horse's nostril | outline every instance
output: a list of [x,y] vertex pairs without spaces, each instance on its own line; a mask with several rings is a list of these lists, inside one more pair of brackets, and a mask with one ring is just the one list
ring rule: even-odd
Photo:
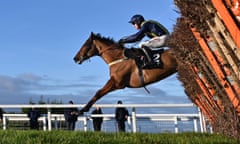
[[73,59],[74,61],[78,61],[78,58],[74,57]]
[[82,58],[80,57],[81,58],[75,57],[72,59],[76,62],[74,63],[81,64],[82,62]]

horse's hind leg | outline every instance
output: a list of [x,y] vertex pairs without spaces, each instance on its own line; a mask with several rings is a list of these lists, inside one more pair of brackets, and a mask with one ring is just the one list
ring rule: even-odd
[[94,103],[103,96],[108,93],[112,91],[118,89],[114,86],[116,86],[115,84],[115,80],[112,78],[110,78],[103,88],[102,88],[96,92],[95,96],[91,98],[91,100],[87,103],[88,104],[84,106],[80,111],[80,113],[86,112],[89,111],[89,110]]

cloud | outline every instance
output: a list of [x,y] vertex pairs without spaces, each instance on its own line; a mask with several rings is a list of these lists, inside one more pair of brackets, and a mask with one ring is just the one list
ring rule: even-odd
[[[29,73],[23,73],[25,74],[20,74],[14,77],[4,75],[0,75],[0,104],[13,104],[17,103],[20,104],[24,103],[28,103],[30,99],[36,102],[42,97],[46,101],[51,101],[55,100],[65,102],[72,100],[76,103],[83,104],[87,103],[95,94],[98,90],[102,88],[105,82],[101,82],[101,78],[92,75],[79,77],[79,79],[75,80],[54,79],[45,75],[41,76]],[[147,88],[150,92],[150,94],[147,93],[144,88],[127,88],[119,90],[114,91],[109,93],[105,96],[100,99],[97,103],[106,103],[113,104],[118,100],[122,100],[127,103],[186,103],[190,102],[181,89],[178,93],[175,88],[175,95],[172,94],[172,89],[178,86],[177,85],[175,78],[171,77],[168,80],[147,86]]]
[[101,81],[100,83],[95,82],[100,78],[93,76],[83,76],[76,80],[57,79],[49,77],[45,75],[41,76],[29,73],[20,74],[16,76],[0,75],[0,104],[25,104],[32,100],[37,103],[41,97],[46,101],[63,101],[63,103],[69,101],[70,99],[75,101],[75,103],[86,103],[87,100],[95,94],[97,90],[102,87]]
[[[25,73],[13,77],[4,75],[0,75],[0,104],[28,104],[30,100],[37,104],[40,99],[46,102],[58,101],[57,102],[67,103],[69,100],[73,100],[75,104],[86,104],[95,94],[100,88],[102,88],[105,82],[101,82],[101,78],[92,75],[87,76],[83,76],[76,80],[57,79],[46,76],[41,76],[29,73]],[[102,97],[96,104],[116,104],[117,100],[122,100],[126,104],[141,104],[174,103],[191,103],[187,96],[185,96],[183,91],[176,91],[177,84],[175,79],[170,77],[168,80],[150,85],[147,86],[147,88],[150,92],[150,94],[146,92],[144,88],[127,88],[111,92]],[[155,113],[164,113],[166,109],[149,108],[148,111]],[[186,112],[186,109],[172,109],[173,112],[179,111]],[[136,109],[140,112],[147,111],[142,108]],[[112,109],[104,109],[105,112],[112,112]],[[171,94],[173,89],[175,92],[175,95]]]

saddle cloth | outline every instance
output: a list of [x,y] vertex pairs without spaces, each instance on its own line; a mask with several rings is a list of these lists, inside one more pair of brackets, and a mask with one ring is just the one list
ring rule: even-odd
[[[136,48],[127,48],[129,49],[125,49],[124,54],[126,57],[134,59],[137,65],[138,66],[144,69],[161,68],[163,67],[163,64],[161,59],[161,55],[164,51],[164,49],[151,50],[147,50],[148,56],[144,53],[142,49]],[[152,62],[150,63],[146,62],[149,61],[146,59],[150,58]],[[143,60],[142,58],[143,56]]]

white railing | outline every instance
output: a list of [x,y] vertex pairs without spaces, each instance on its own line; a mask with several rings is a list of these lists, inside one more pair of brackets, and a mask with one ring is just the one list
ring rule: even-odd
[[[131,127],[131,131],[135,133],[136,131],[137,133],[137,121],[140,119],[148,119],[152,121],[170,121],[174,122],[174,124],[175,130],[174,128],[175,134],[179,132],[178,126],[178,122],[181,121],[186,121],[193,120],[193,125],[195,133],[196,132],[198,132],[198,125],[197,121],[199,121],[200,128],[200,132],[206,132],[206,127],[204,118],[200,110],[193,104],[124,104],[120,105],[112,104],[100,104],[92,106],[94,107],[98,106],[102,108],[113,108],[122,107],[131,108],[131,111],[130,116],[128,120],[128,125],[132,126]],[[47,130],[51,131],[52,129],[52,122],[55,121],[55,122],[60,121],[64,121],[64,117],[63,114],[52,114],[51,112],[51,108],[63,108],[76,107],[80,108],[84,106],[85,105],[80,105],[76,104],[72,105],[66,105],[60,104],[56,105],[50,104],[39,105],[35,104],[37,105],[0,105],[0,108],[4,108],[2,109],[9,108],[42,108],[46,108],[48,111],[46,115],[39,118],[39,121],[42,121],[43,125],[43,130]],[[171,108],[189,108],[198,109],[198,113],[183,114],[179,113],[169,114],[153,114],[149,113],[145,114],[136,113],[136,109],[139,109],[137,108],[142,108],[146,109],[151,108],[162,108],[166,109]],[[92,115],[89,113],[87,113],[83,115],[78,117],[78,121],[82,121],[83,123],[83,130],[86,131],[88,130],[87,125],[88,125],[88,121],[93,117],[99,116],[104,118],[104,121],[113,120],[115,115],[113,114]],[[29,119],[26,114],[3,114],[3,129],[6,130],[7,128],[7,121],[28,121]]]

